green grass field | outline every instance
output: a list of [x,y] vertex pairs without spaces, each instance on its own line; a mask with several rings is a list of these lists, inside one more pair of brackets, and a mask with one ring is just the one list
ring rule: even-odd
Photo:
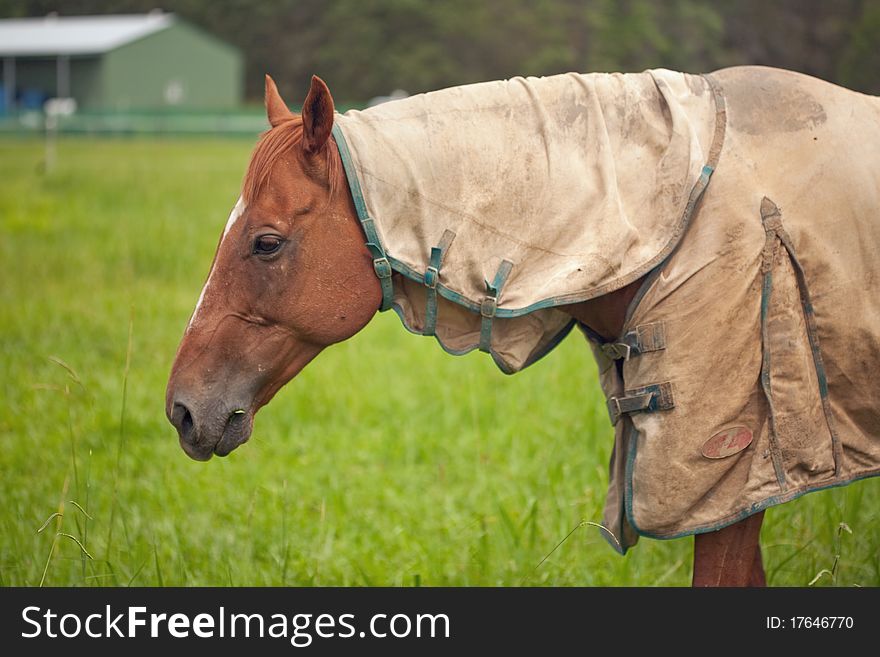
[[[0,441],[0,585],[686,585],[690,580],[692,540],[643,541],[624,558],[611,551],[594,527],[582,526],[554,552],[553,548],[583,521],[600,521],[612,435],[586,344],[574,334],[547,358],[514,378],[502,375],[486,356],[448,357],[433,340],[410,336],[391,312],[380,316],[356,338],[328,350],[258,415],[253,440],[226,458],[198,464],[185,457],[164,414],[164,387],[175,350],[208,269],[218,236],[234,201],[251,146],[249,141],[173,140],[61,140],[57,169],[43,174],[40,141],[0,140]],[[822,574],[817,585],[879,585],[880,577],[880,481],[868,480],[843,489],[816,493],[768,512],[763,535],[765,562],[772,585],[805,585],[839,558],[834,578]]]

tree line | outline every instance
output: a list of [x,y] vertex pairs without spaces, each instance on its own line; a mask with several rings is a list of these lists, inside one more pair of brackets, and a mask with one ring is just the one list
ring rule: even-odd
[[263,72],[270,72],[292,104],[302,97],[313,72],[324,77],[340,104],[359,103],[398,88],[414,93],[458,84],[523,75],[544,75],[568,71],[637,71],[656,66],[698,73],[733,65],[763,64],[801,71],[867,93],[880,94],[880,0],[577,0],[94,0],[0,0],[0,17],[41,16],[53,11],[63,15],[145,12],[160,6],[241,49],[246,59],[246,96],[255,100],[261,96]]

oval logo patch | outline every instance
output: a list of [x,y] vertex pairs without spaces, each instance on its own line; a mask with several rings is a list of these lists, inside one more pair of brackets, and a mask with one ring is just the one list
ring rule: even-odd
[[749,446],[753,438],[752,432],[747,428],[743,426],[735,426],[718,432],[706,441],[701,448],[701,452],[704,457],[712,459],[718,459],[727,457],[737,453]]

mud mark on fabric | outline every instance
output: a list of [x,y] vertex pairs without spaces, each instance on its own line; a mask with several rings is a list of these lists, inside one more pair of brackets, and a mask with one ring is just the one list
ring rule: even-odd
[[788,80],[759,76],[750,83],[744,79],[731,87],[737,88],[736,100],[731,102],[730,122],[733,128],[754,135],[762,135],[772,133],[790,133],[814,128],[823,124],[828,120],[824,107],[811,95],[794,85],[788,84]]
[[588,122],[590,115],[590,110],[584,103],[573,103],[563,109],[562,121],[560,127],[564,129],[566,127],[581,121]]
[[778,429],[780,436],[784,441],[788,450],[795,450],[808,449],[811,445],[811,441],[813,438],[813,433],[809,417],[808,411],[779,414],[777,419]]
[[751,258],[743,243],[745,232],[745,227],[743,223],[738,223],[734,225],[726,228],[724,232],[724,241],[718,246],[718,254],[724,268],[731,271],[742,271],[749,263]]
[[689,89],[695,96],[700,97],[703,95],[707,87],[705,80],[702,76],[684,74],[685,81]]

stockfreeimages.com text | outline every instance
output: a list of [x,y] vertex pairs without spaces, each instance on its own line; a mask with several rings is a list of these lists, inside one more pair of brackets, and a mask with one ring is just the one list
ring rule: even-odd
[[373,614],[360,630],[354,614],[301,613],[293,614],[230,613],[222,606],[214,613],[199,613],[192,616],[185,613],[152,613],[142,606],[125,607],[121,612],[112,610],[109,604],[103,611],[86,615],[68,612],[62,614],[35,606],[24,607],[21,614],[26,628],[20,635],[24,638],[50,637],[130,638],[159,637],[187,638],[191,636],[201,638],[287,638],[294,647],[307,647],[317,638],[353,638],[357,637],[394,638],[450,638],[450,620],[446,614]]

